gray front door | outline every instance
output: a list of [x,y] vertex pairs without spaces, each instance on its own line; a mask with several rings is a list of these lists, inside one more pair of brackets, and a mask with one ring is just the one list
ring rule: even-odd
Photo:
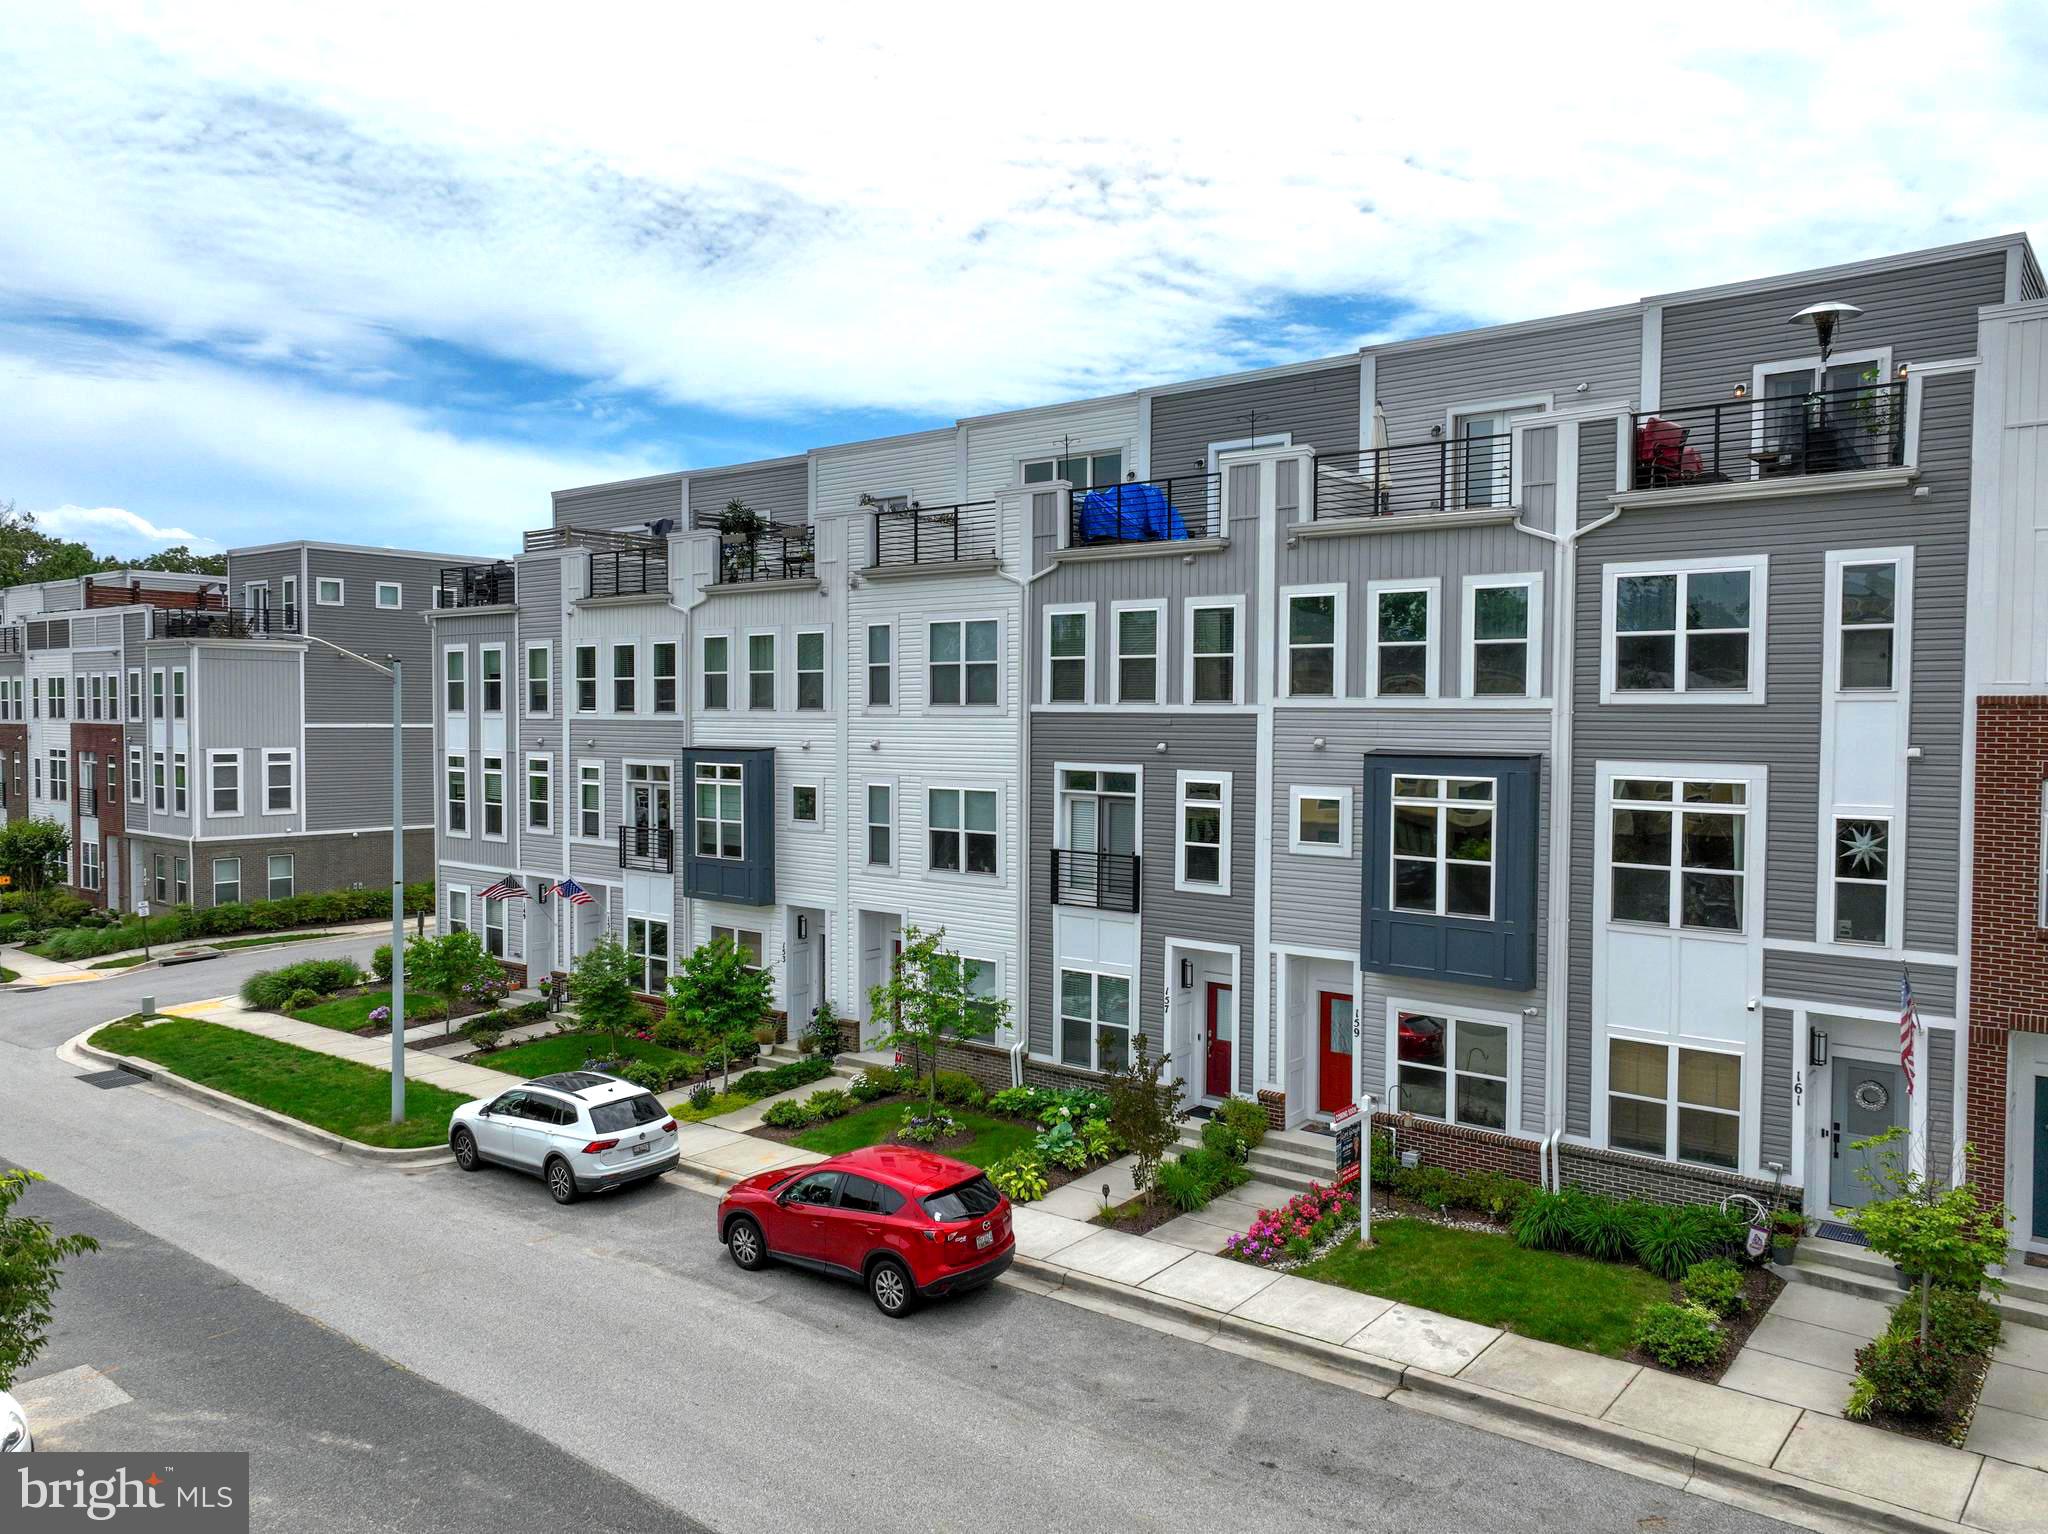
[[[1897,1064],[1865,1061],[1837,1055],[1832,1063],[1833,1089],[1829,1193],[1833,1207],[1860,1208],[1877,1195],[1858,1173],[1874,1166],[1877,1153],[1852,1149],[1855,1143],[1883,1133],[1887,1128],[1907,1126],[1909,1109],[1902,1071]],[[1890,1148],[1903,1158],[1904,1145],[1898,1141]]]

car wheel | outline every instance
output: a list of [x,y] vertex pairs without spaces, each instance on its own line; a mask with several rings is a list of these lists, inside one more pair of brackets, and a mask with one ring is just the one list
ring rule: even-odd
[[481,1158],[474,1137],[468,1130],[458,1128],[451,1137],[451,1145],[456,1163],[464,1172],[473,1172],[481,1168]]
[[556,1202],[565,1205],[573,1202],[577,1199],[579,1192],[573,1171],[566,1161],[557,1158],[548,1162],[544,1174],[549,1191]]
[[879,1310],[892,1319],[901,1319],[915,1307],[916,1299],[908,1272],[894,1259],[884,1259],[875,1263],[869,1271],[867,1285],[871,1298]]
[[768,1255],[764,1234],[758,1224],[751,1218],[741,1217],[732,1224],[727,1233],[727,1245],[733,1261],[743,1270],[754,1271],[766,1266]]

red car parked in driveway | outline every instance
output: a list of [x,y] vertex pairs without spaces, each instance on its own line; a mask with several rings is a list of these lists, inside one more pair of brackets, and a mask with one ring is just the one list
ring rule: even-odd
[[1010,1204],[977,1167],[913,1147],[879,1146],[859,1149],[813,1165],[762,1172],[735,1184],[719,1205],[719,1234],[737,1265],[751,1272],[777,1260],[861,1282],[884,1315],[900,1319],[921,1300],[974,1288],[992,1281],[1012,1264],[1015,1248]]

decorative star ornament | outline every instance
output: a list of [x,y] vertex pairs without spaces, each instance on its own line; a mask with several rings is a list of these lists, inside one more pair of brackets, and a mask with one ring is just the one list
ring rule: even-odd
[[1883,832],[1876,827],[1865,825],[1850,829],[1845,839],[1844,854],[1853,868],[1859,872],[1867,872],[1881,865],[1883,858]]

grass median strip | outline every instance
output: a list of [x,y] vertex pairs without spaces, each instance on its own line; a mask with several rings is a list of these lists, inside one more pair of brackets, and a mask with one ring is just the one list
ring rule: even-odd
[[93,970],[115,970],[129,968],[147,962],[150,956],[142,954],[135,954],[95,962],[88,966]]
[[[584,1069],[585,1060],[609,1058],[613,1050],[610,1036],[602,1033],[568,1032],[541,1037],[470,1058],[469,1063],[529,1079],[550,1074]],[[626,1059],[652,1062],[671,1067],[686,1064],[686,1056],[660,1045],[627,1036],[618,1041],[620,1050]]]
[[422,1082],[405,1083],[406,1120],[395,1126],[389,1122],[390,1078],[387,1072],[219,1024],[181,1017],[149,1023],[130,1017],[98,1030],[89,1041],[97,1047],[154,1063],[183,1078],[370,1146],[408,1148],[445,1144],[450,1114],[468,1098]]

